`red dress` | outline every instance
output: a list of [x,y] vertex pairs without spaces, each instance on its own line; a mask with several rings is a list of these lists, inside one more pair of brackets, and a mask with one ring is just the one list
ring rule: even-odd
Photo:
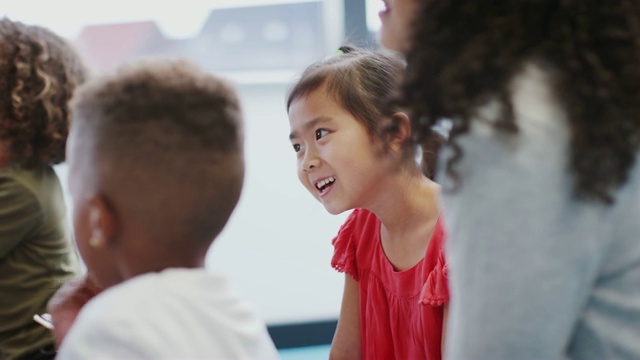
[[363,209],[355,209],[342,226],[333,241],[334,249],[332,265],[336,270],[350,274],[359,284],[362,353],[364,359],[404,360],[417,359],[440,360],[443,316],[443,304],[449,302],[449,295],[447,283],[447,267],[444,255],[444,245],[445,233],[439,218],[424,258],[412,268],[402,271],[396,271],[386,257],[380,242],[380,233],[381,221],[372,213]]

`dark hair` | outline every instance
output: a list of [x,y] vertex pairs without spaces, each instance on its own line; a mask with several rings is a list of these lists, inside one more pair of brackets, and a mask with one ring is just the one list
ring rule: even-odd
[[516,132],[509,90],[510,82],[526,63],[538,63],[552,75],[554,94],[567,111],[571,133],[569,165],[574,177],[575,194],[581,198],[613,202],[612,192],[625,182],[634,163],[640,141],[640,3],[634,0],[591,1],[575,0],[528,0],[506,1],[466,0],[429,0],[424,2],[414,25],[413,48],[408,52],[406,83],[403,89],[404,104],[415,110],[414,133],[418,135],[426,133],[434,123],[443,118],[455,119],[449,139],[457,155],[447,164],[448,173],[456,179],[455,162],[463,155],[455,139],[467,131],[478,107],[491,99],[498,99],[504,110],[496,127],[505,132]]
[[42,164],[57,164],[65,160],[65,148],[69,125],[69,117],[68,102],[76,86],[85,80],[85,68],[76,52],[67,41],[47,29],[36,26],[30,26],[4,18],[0,22],[0,139],[9,141],[10,162],[31,166]]
[[[294,84],[287,97],[287,111],[295,99],[307,96],[320,88],[325,87],[329,95],[333,97],[335,101],[352,115],[366,127],[370,134],[384,140],[387,135],[396,131],[396,126],[382,121],[402,109],[390,100],[397,97],[405,66],[403,59],[397,54],[381,50],[375,51],[362,49],[349,46],[342,46],[335,55],[313,63],[304,71],[300,79]],[[442,137],[434,132],[423,143],[431,146],[422,150],[428,154],[423,159],[430,159],[432,154],[437,153],[440,144],[433,139]],[[424,161],[426,175],[433,174],[435,161]],[[406,149],[407,155],[413,158],[416,143],[408,142]]]
[[200,70],[190,62],[155,59],[137,62],[123,66],[113,75],[95,79],[82,86],[72,101],[73,125],[74,139],[91,139],[99,181],[103,184],[106,197],[119,198],[142,226],[155,238],[160,239],[211,241],[223,228],[236,205],[241,193],[244,175],[242,117],[239,100],[233,87],[218,77]]

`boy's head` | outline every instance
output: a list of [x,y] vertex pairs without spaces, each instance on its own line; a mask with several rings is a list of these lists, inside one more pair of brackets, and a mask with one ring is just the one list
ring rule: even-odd
[[72,103],[72,124],[68,147],[69,185],[74,207],[74,225],[78,246],[90,272],[101,286],[107,287],[133,276],[170,267],[191,267],[202,266],[207,249],[226,223],[238,201],[242,188],[244,172],[241,109],[234,89],[216,76],[201,71],[184,61],[149,60],[123,67],[113,75],[91,81],[79,89]]
[[45,28],[23,24],[3,17],[0,21],[0,149],[0,164],[14,163],[29,166],[61,163],[65,158],[65,145],[68,133],[69,119],[68,102],[76,86],[85,80],[86,70],[78,54],[66,40]]

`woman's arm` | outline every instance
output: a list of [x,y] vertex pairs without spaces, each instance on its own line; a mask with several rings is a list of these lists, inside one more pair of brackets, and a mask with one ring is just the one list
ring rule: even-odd
[[330,351],[330,360],[359,360],[361,356],[360,321],[359,296],[359,291],[358,282],[349,275],[345,273],[345,282],[342,305],[339,320]]

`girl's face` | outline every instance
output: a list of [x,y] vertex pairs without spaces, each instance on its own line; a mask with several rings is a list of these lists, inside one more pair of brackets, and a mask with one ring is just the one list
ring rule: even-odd
[[370,135],[365,126],[333,100],[321,87],[307,96],[296,99],[289,108],[289,114],[291,134],[290,139],[297,156],[297,171],[299,179],[311,194],[322,203],[329,213],[336,214],[358,207],[369,208],[376,194],[381,194],[385,177],[389,172],[381,141]]
[[381,20],[381,27],[379,36],[379,40],[382,46],[386,48],[398,51],[405,54],[410,49],[411,43],[410,39],[411,33],[411,25],[416,13],[419,9],[420,0],[383,0],[386,8],[378,14]]

